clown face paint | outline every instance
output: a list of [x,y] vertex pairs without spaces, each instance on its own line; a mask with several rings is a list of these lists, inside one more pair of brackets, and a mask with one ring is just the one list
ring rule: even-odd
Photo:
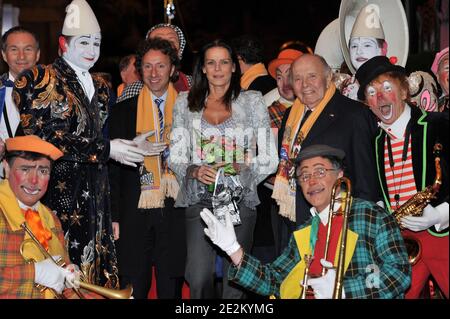
[[404,111],[404,106],[407,95],[406,90],[402,88],[399,80],[390,77],[384,74],[382,74],[372,81],[366,88],[366,102],[370,107],[371,111],[385,124],[389,125],[395,122]]
[[72,38],[66,46],[66,51],[62,54],[67,60],[83,70],[87,71],[95,64],[99,57],[100,53],[101,33],[94,33],[96,34],[77,36]]
[[6,174],[12,191],[21,202],[30,207],[37,203],[44,195],[47,189],[50,176],[50,161],[44,157],[37,160],[29,160],[18,157],[11,163],[11,166],[4,160]]
[[276,78],[278,90],[280,96],[289,101],[294,101],[295,97],[293,89],[290,83],[290,69],[291,65],[289,64],[283,64],[279,66],[278,66],[276,70]]
[[382,55],[382,50],[379,46],[376,38],[370,37],[355,37],[350,39],[350,47],[349,45],[350,56],[352,64],[356,70],[363,64],[370,59],[375,56]]

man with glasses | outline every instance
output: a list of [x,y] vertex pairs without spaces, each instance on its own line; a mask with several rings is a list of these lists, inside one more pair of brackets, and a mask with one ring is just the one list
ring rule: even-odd
[[[324,254],[331,193],[336,180],[344,175],[343,161],[345,154],[342,150],[323,145],[316,144],[302,149],[296,161],[296,171],[297,181],[307,201],[312,205],[310,218],[291,236],[288,246],[274,262],[264,265],[258,260],[243,250],[237,241],[228,213],[226,225],[221,224],[211,212],[206,209],[202,211],[201,216],[206,223],[205,234],[220,248],[228,254],[232,262],[228,275],[229,279],[250,290],[262,295],[274,295],[281,298],[299,298],[302,293],[302,283],[305,270],[305,256],[309,255],[313,257],[309,269],[310,279],[307,284],[312,288],[315,299],[328,299],[332,297],[336,274],[335,268],[338,258],[337,249],[343,220],[341,215],[336,215],[333,219],[328,253],[328,257],[324,259]],[[406,250],[399,230],[394,218],[376,204],[359,198],[353,198],[349,214],[349,224],[346,247],[346,257],[343,285],[343,298],[381,298],[385,299],[402,298],[411,281],[411,271]],[[327,270],[325,276],[320,276],[323,268]],[[340,203],[335,203],[334,211],[338,210]]]

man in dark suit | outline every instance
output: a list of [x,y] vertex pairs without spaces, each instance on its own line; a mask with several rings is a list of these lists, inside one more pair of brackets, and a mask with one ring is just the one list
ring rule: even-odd
[[[384,202],[389,212],[396,211],[419,192],[432,184],[436,197],[424,207],[421,216],[403,216],[398,220],[403,229],[402,234],[421,243],[421,254],[417,262],[413,262],[411,287],[406,294],[406,299],[415,299],[419,297],[424,286],[432,275],[447,298],[449,297],[449,239],[448,235],[449,217],[448,146],[448,113],[427,112],[409,104],[409,89],[406,71],[403,67],[392,65],[386,57],[379,56],[371,59],[358,69],[356,77],[360,84],[358,99],[365,100],[380,122],[380,129],[375,139],[378,179]],[[434,154],[434,147],[443,148],[439,154]],[[435,155],[440,157],[438,167],[435,162]]]
[[144,86],[139,95],[118,103],[113,109],[110,121],[110,138],[133,139],[141,147],[148,139],[151,143],[143,148],[156,155],[146,157],[139,167],[131,168],[115,162],[110,162],[111,191],[113,218],[113,228],[120,230],[117,242],[119,269],[122,286],[132,283],[134,290],[134,297],[138,299],[146,299],[151,286],[153,266],[155,269],[158,298],[181,298],[181,289],[183,281],[185,258],[185,243],[184,210],[173,207],[178,188],[174,175],[167,167],[168,152],[167,148],[172,121],[172,112],[177,92],[172,82],[180,63],[177,51],[168,40],[156,38],[145,41],[139,51],[136,60],[136,66],[142,77]]
[[[0,75],[0,158],[2,157],[4,146],[4,140],[14,137],[19,126],[20,120],[20,116],[19,111],[12,99],[13,83],[20,73],[25,70],[35,66],[40,56],[39,42],[35,34],[31,31],[20,26],[16,26],[6,31],[2,37],[1,42],[2,57],[8,66],[8,72]],[[4,178],[3,166],[0,162],[0,179]]]
[[376,122],[369,109],[362,104],[342,96],[336,89],[332,83],[332,74],[330,68],[322,57],[316,55],[304,54],[295,61],[291,67],[292,84],[297,99],[292,107],[285,112],[279,136],[280,163],[275,183],[273,196],[280,206],[280,214],[287,217],[292,221],[291,230],[298,226],[302,225],[309,216],[309,205],[302,194],[296,189],[293,165],[293,160],[302,148],[314,144],[323,144],[344,150],[347,155],[347,166],[345,172],[352,182],[355,196],[368,200],[376,201],[378,197],[376,182],[374,154],[371,144],[376,128]]

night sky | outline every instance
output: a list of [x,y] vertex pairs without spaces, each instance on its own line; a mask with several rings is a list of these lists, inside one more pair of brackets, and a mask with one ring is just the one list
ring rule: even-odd
[[[318,1],[244,0],[238,1],[232,0],[216,1],[194,0],[179,0],[175,2],[177,13],[172,23],[180,26],[185,33],[188,42],[183,59],[183,68],[188,74],[192,64],[194,53],[208,42],[216,38],[231,39],[242,34],[250,34],[259,36],[264,43],[266,62],[277,56],[278,48],[285,42],[291,40],[299,40],[308,45],[313,49],[317,38],[324,27],[338,16],[340,0]],[[150,10],[147,1],[89,1],[97,16],[102,29],[102,50],[100,59],[94,68],[95,71],[106,71],[112,73],[116,83],[118,74],[117,63],[121,56],[134,52],[138,44],[144,37],[150,26],[164,21],[163,10],[163,1],[152,1]]]

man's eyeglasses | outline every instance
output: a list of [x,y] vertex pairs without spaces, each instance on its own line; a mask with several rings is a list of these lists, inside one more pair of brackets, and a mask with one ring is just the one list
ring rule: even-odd
[[329,171],[337,171],[337,169],[331,169],[321,168],[317,168],[311,173],[302,173],[298,176],[298,180],[300,183],[304,183],[308,182],[313,176],[316,179],[320,179],[326,176],[328,170]]

